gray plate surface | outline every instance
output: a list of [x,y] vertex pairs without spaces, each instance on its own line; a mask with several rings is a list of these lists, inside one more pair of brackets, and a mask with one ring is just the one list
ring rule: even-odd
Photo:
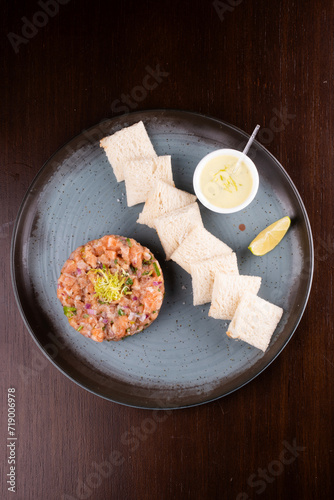
[[[191,277],[175,263],[164,259],[164,253],[155,231],[136,222],[143,205],[127,208],[124,183],[118,184],[104,153],[99,146],[99,139],[142,119],[158,155],[171,155],[175,186],[193,193],[192,178],[197,163],[207,153],[222,147],[242,149],[249,136],[240,130],[221,121],[189,112],[157,110],[126,115],[105,121],[81,134],[59,150],[42,168],[31,185],[20,208],[13,234],[11,260],[13,287],[21,314],[29,331],[46,356],[65,374],[84,388],[111,401],[142,408],[179,408],[204,403],[228,394],[251,380],[268,366],[285,346],[297,327],[307,303],[313,274],[313,246],[310,226],[303,203],[293,183],[281,165],[265,148],[255,141],[249,154],[257,166],[260,177],[260,187],[255,200],[243,211],[230,215],[214,214],[200,204],[204,227],[233,248],[237,254],[240,274],[261,276],[262,280],[259,296],[284,308],[284,314],[266,353],[226,337],[227,322],[208,318],[209,304],[193,307]],[[117,342],[97,343],[85,338],[70,327],[56,295],[57,281],[63,264],[73,250],[87,241],[101,237],[106,234],[117,234],[132,237],[151,249],[161,264],[165,276],[166,296],[158,319],[144,332]],[[282,242],[271,252],[262,258],[253,256],[247,248],[250,242],[260,230],[285,215],[291,216],[292,225]],[[246,230],[240,231],[239,224],[245,224]]]

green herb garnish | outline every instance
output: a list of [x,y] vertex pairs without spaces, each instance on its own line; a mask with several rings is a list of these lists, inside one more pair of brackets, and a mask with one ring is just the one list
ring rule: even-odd
[[153,265],[157,276],[159,277],[161,274],[161,273],[156,262],[153,262]]
[[143,277],[145,275],[150,275],[154,272],[152,270],[150,271],[146,271],[142,273]]
[[77,309],[74,307],[72,307],[64,306],[63,309],[65,316],[67,316],[67,318],[71,318],[77,313]]

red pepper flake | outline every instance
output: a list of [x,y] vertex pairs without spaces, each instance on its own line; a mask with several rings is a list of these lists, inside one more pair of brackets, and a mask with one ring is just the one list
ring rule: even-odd
[[241,224],[240,223],[239,228],[240,231],[244,231],[246,228],[247,227],[243,224]]

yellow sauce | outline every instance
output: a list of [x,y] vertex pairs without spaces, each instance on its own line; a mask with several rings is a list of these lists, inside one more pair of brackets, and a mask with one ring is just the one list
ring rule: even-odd
[[200,176],[200,187],[202,192],[209,202],[214,205],[221,208],[233,208],[241,204],[247,199],[251,192],[253,184],[252,176],[248,167],[242,160],[234,173],[233,170],[238,160],[235,156],[229,155],[223,155],[212,158],[204,167]]

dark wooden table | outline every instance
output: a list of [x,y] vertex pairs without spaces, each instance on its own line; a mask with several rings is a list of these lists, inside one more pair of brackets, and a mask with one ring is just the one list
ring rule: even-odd
[[[86,0],[21,1],[1,2],[1,149],[1,216],[0,235],[1,257],[1,421],[2,497],[24,500],[64,499],[125,500],[160,499],[333,499],[334,350],[333,345],[333,218],[334,210],[333,173],[334,97],[333,81],[334,13],[333,2],[304,0],[270,2],[266,0],[90,2]],[[17,309],[11,285],[9,259],[12,229],[22,198],[39,169],[55,150],[83,130],[105,118],[135,110],[158,108],[184,109],[218,117],[250,133],[257,122],[265,129],[258,138],[287,170],[304,200],[311,222],[315,246],[315,274],[310,299],[298,329],[280,356],[256,379],[238,391],[212,403],[183,410],[157,413],[114,404],[92,395],[63,376],[40,351],[26,329]],[[8,491],[7,390],[16,388],[16,494]],[[157,85],[144,76],[156,70]]]

